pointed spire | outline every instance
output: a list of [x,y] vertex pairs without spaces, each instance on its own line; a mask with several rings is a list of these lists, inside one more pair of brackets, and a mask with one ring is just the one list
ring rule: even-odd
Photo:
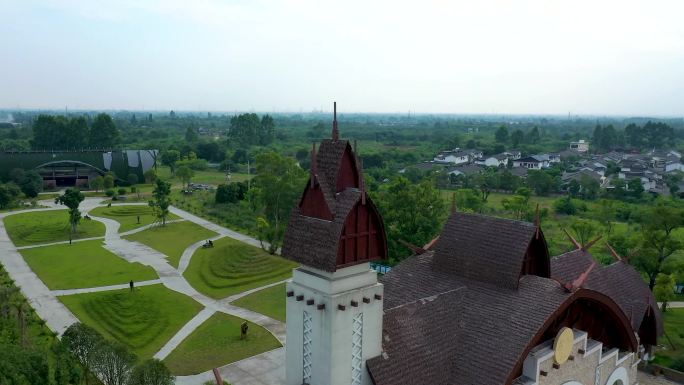
[[456,213],[457,209],[456,198],[456,192],[452,193],[451,211],[451,215],[452,214]]
[[536,239],[539,239],[540,233],[541,219],[540,214],[540,210],[539,205],[537,202],[536,209],[534,223],[536,227],[535,236]]
[[336,102],[334,102],[334,116],[333,125],[332,136],[332,140],[335,141],[339,140],[339,132],[337,119],[336,114]]
[[310,186],[312,189],[315,185],[315,179],[317,174],[316,149],[316,145],[314,141],[312,144],[311,159],[310,174]]

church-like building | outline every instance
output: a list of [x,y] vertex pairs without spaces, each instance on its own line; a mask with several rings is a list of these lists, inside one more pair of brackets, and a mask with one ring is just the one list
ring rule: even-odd
[[313,148],[311,174],[299,204],[293,210],[282,248],[282,255],[300,263],[287,287],[286,385],[294,385],[612,385],[636,385],[636,365],[647,356],[663,329],[656,301],[640,275],[620,256],[612,265],[598,266],[589,252],[578,243],[576,250],[551,259],[539,221],[531,223],[453,211],[440,235],[431,244],[414,248],[416,253],[380,278],[368,263],[387,258],[387,242],[382,218],[364,187],[362,166],[350,142],[340,138],[335,112],[332,137]]

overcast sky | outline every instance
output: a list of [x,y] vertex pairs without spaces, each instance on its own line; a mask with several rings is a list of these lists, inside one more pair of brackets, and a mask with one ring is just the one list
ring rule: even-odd
[[345,112],[402,112],[591,114],[622,115],[684,115],[684,1],[569,0],[365,1],[152,0],[148,1],[118,0],[107,1],[87,0],[0,0],[0,107],[94,109],[308,111],[319,109],[329,110],[334,99]]

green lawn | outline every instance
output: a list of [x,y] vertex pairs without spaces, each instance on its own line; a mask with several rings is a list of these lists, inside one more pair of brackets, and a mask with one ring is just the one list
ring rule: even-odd
[[[67,210],[50,210],[48,211],[40,211],[18,214],[7,216],[4,220],[4,224],[11,239],[16,246],[24,246],[63,241],[68,241],[70,229]],[[105,236],[105,227],[102,223],[92,220],[82,219],[72,239],[76,239]]]
[[[676,359],[684,357],[684,308],[669,308],[663,315],[665,332],[669,339],[665,336],[661,336],[658,345],[665,348],[659,348],[655,350],[656,356],[654,363],[669,367]],[[673,350],[670,339],[675,346],[676,350]]]
[[213,243],[215,248],[207,249],[198,249],[193,256],[190,264],[184,275],[190,284],[200,292],[213,298],[222,298],[251,289],[289,278],[297,264],[277,256],[270,255],[258,248],[230,238],[223,238]]
[[126,239],[142,243],[155,249],[168,256],[169,263],[174,267],[178,267],[179,261],[184,250],[192,244],[201,240],[211,238],[218,234],[194,223],[186,221],[170,223],[165,226],[156,226],[134,234],[125,237]]
[[[104,217],[118,221],[121,225],[119,232],[125,232],[130,230],[157,222],[158,218],[154,214],[152,208],[146,205],[131,205],[115,204],[110,207],[99,207],[92,210],[90,212],[93,216]],[[180,219],[179,217],[173,214],[169,214],[168,220]],[[138,216],[140,220],[138,224]]]
[[285,322],[286,320],[286,286],[284,283],[268,288],[264,289],[236,300],[232,304],[263,314],[280,321]]
[[151,267],[144,266],[138,263],[129,263],[102,247],[102,242],[97,240],[74,243],[41,247],[21,250],[22,255],[31,268],[51,290],[93,287],[127,283],[131,280],[138,281],[156,279],[157,275]]
[[282,346],[274,336],[261,326],[248,322],[249,327],[247,336],[244,340],[240,338],[240,326],[244,320],[236,317],[221,313],[216,313],[206,321],[181,343],[164,361],[174,375],[187,375],[196,374],[274,349]]
[[191,298],[182,294],[172,291],[160,284],[136,288],[132,293],[128,289],[58,297],[77,317],[80,321],[93,327],[106,337],[120,342],[126,345],[142,359],[150,358],[185,324],[201,310],[202,306]]

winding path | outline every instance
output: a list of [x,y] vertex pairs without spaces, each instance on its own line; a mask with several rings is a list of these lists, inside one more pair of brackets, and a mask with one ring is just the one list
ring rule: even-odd
[[[260,313],[235,306],[231,302],[258,291],[284,282],[277,282],[217,300],[208,297],[195,290],[183,276],[195,251],[205,242],[200,241],[183,250],[178,270],[168,263],[167,256],[141,243],[127,240],[121,237],[142,231],[153,225],[148,225],[123,233],[119,233],[120,223],[111,219],[89,215],[92,219],[105,224],[105,236],[78,240],[74,242],[96,239],[104,239],[104,247],[129,262],[137,262],[152,267],[160,279],[138,282],[135,286],[146,286],[160,283],[170,289],[191,297],[205,307],[179,330],[153,357],[163,360],[176,348],[198,327],[215,313],[220,312],[248,320],[264,327],[283,344],[285,343],[285,324]],[[19,253],[19,249],[67,243],[60,242],[16,248],[11,241],[1,220],[6,216],[33,211],[64,209],[50,201],[43,201],[46,208],[17,211],[0,214],[0,261],[39,315],[51,329],[60,334],[69,326],[78,320],[57,298],[58,296],[115,290],[127,288],[127,284],[65,290],[50,290],[29,267]],[[233,385],[279,385],[284,383],[284,348],[279,348],[218,368],[223,377]],[[210,239],[215,240],[225,237],[229,237],[257,247],[261,246],[258,240],[223,227],[172,206],[170,211],[182,218],[171,222],[187,220],[220,234]],[[176,385],[199,385],[214,378],[211,370],[197,375],[176,377]],[[82,212],[87,213],[101,204],[102,198],[87,198],[81,205]]]

